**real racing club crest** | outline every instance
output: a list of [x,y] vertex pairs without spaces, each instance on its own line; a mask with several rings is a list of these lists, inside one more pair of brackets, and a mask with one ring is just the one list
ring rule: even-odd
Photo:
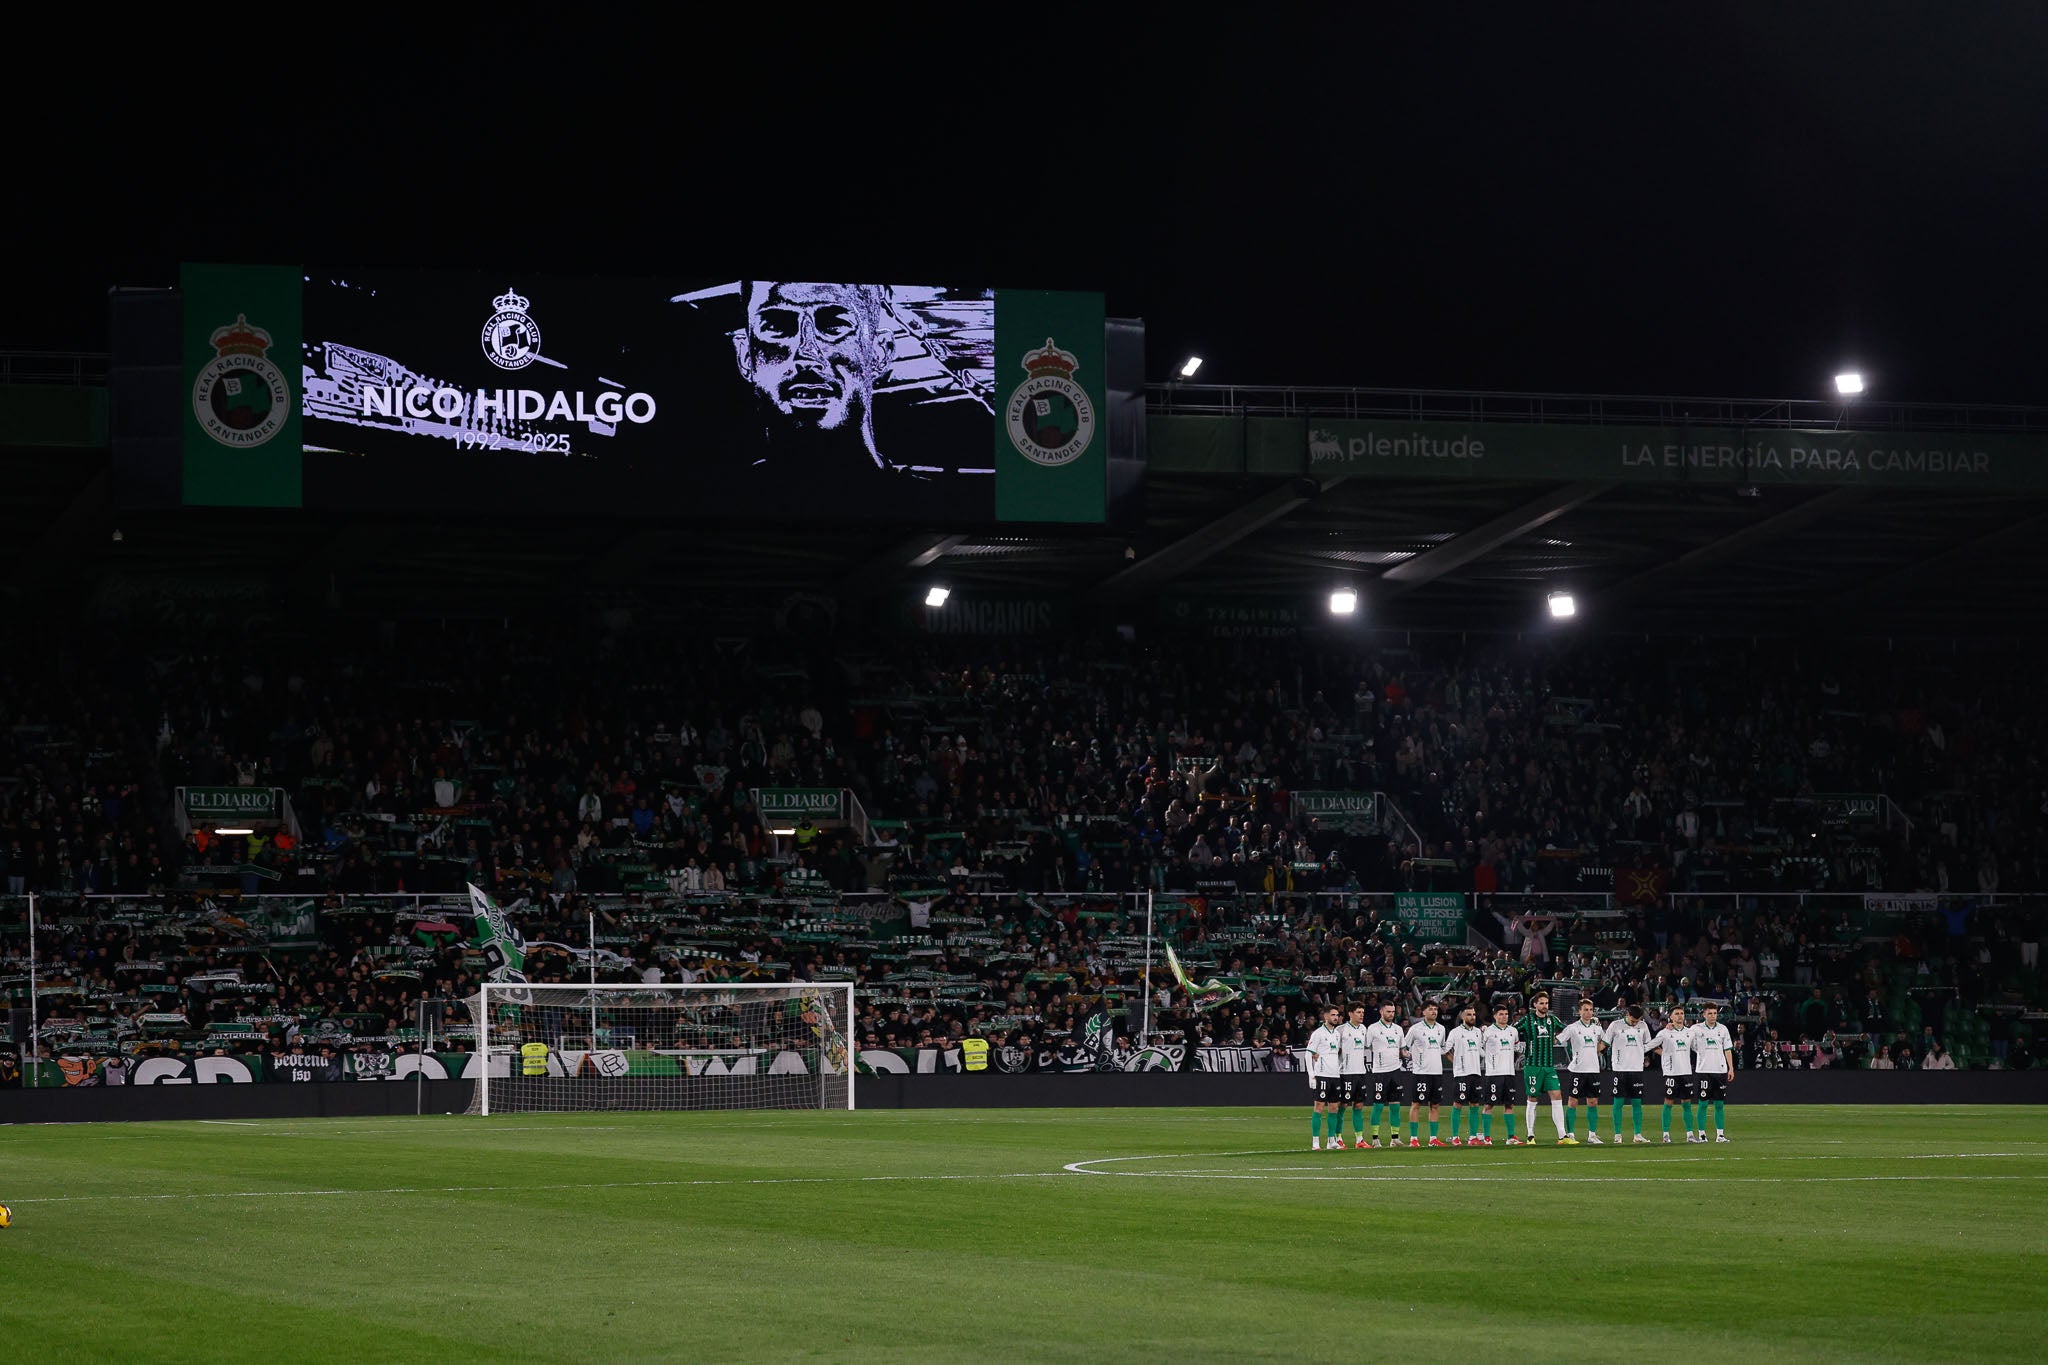
[[530,301],[509,287],[507,292],[493,299],[494,312],[485,323],[482,332],[482,345],[488,360],[504,370],[524,369],[540,356],[541,332],[528,311]]
[[1096,416],[1088,393],[1072,379],[1079,364],[1075,355],[1059,348],[1050,336],[1042,349],[1027,352],[1021,362],[1029,377],[1014,390],[1006,409],[1006,428],[1013,447],[1027,459],[1042,466],[1056,467],[1068,464],[1087,451],[1095,435]]
[[199,370],[192,393],[193,410],[202,429],[218,444],[237,449],[259,448],[282,431],[291,417],[292,393],[285,373],[266,356],[273,339],[272,334],[238,314],[234,323],[214,330],[209,339],[217,355]]

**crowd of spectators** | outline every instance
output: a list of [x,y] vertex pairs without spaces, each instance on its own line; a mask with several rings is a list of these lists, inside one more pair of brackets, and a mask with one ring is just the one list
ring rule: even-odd
[[[1917,1038],[1956,998],[1973,1007],[2037,994],[2039,910],[2013,894],[2043,890],[2048,770],[2024,660],[1726,642],[1441,640],[1345,650],[1294,642],[920,641],[835,648],[780,639],[575,638],[475,629],[451,634],[241,638],[150,651],[131,641],[0,661],[0,890],[77,904],[63,948],[101,996],[120,980],[177,988],[189,1019],[251,1013],[233,990],[197,990],[143,937],[173,923],[206,967],[276,991],[279,1016],[352,1015],[387,1036],[406,1029],[419,999],[459,996],[475,979],[438,913],[402,922],[368,895],[452,893],[473,882],[520,909],[529,938],[586,946],[593,914],[609,972],[856,974],[876,995],[858,1028],[863,1044],[916,1047],[974,1027],[1023,1036],[1058,1032],[1092,1002],[1130,1003],[1133,893],[1155,892],[1187,962],[1231,980],[1236,1001],[1166,1021],[1191,1043],[1282,1047],[1311,1003],[1334,992],[1521,991],[1534,979],[1582,980],[1599,1001],[1735,999],[1755,1065],[1844,1065],[1901,1029],[1900,990],[1920,993],[1934,1017],[1880,1050],[1892,1065],[1941,1063]],[[1416,946],[1386,912],[1397,888],[1471,892],[1492,948]],[[179,831],[178,787],[277,787],[292,817],[241,837]],[[323,904],[318,950],[259,954],[234,901],[253,892],[301,895]],[[751,799],[755,788],[847,789],[859,819],[773,831]],[[826,895],[917,911],[913,933],[790,928]],[[1302,791],[1386,792],[1391,802],[1369,822],[1323,825],[1297,816]],[[1811,909],[1791,891],[1900,896],[1896,914]],[[113,893],[154,905],[155,920],[114,923],[83,898]],[[883,990],[882,976],[951,977],[954,993]],[[1525,892],[1554,893],[1556,913],[1533,912]]]

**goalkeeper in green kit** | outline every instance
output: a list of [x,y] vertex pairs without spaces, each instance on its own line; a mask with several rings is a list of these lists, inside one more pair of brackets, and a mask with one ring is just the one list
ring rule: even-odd
[[1549,992],[1539,990],[1531,999],[1532,1010],[1517,1022],[1524,1050],[1524,1091],[1526,1102],[1526,1123],[1529,1141],[1534,1144],[1538,1096],[1547,1098],[1559,1145],[1579,1145],[1566,1129],[1560,1082],[1556,1065],[1557,1041],[1565,1026],[1564,1021],[1550,1012]]

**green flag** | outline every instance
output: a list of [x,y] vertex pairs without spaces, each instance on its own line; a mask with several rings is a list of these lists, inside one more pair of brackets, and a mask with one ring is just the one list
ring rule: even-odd
[[490,982],[525,982],[524,966],[525,948],[523,938],[491,897],[473,884],[468,884],[474,918],[473,945],[483,953]]

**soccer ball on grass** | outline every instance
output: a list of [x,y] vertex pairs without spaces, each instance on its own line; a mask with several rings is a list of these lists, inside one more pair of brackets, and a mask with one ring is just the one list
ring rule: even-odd
[[12,1218],[12,1213],[10,1208],[4,1204],[0,1204],[0,1230],[11,1226]]

